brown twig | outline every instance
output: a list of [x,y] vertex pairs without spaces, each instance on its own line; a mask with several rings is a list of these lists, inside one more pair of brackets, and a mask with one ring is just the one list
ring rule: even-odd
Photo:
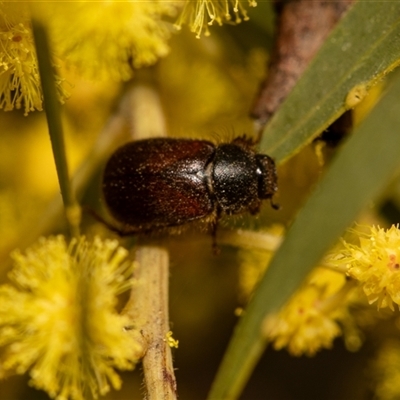
[[[168,338],[169,328],[168,297],[169,259],[167,250],[160,245],[146,244],[138,247],[136,251],[137,267],[134,274],[137,281],[132,290],[129,301],[124,311],[130,318],[133,326],[140,330],[146,350],[142,361],[144,373],[144,379],[147,393],[146,398],[150,400],[171,400],[177,398],[175,377],[172,362],[172,356]],[[166,136],[165,120],[160,100],[152,82],[146,83],[147,79],[151,76],[147,70],[138,72],[148,78],[139,80],[141,83],[135,84],[130,92],[129,109],[125,109],[130,129],[130,134],[135,140],[156,137]]]
[[141,246],[136,251],[135,259],[137,264],[134,274],[136,283],[132,290],[130,299],[124,311],[139,329],[143,339],[145,348],[145,354],[143,360],[144,377],[147,395],[146,400],[171,400],[177,398],[175,377],[173,368],[171,351],[168,341],[169,324],[168,303],[169,259],[167,250],[157,246]]
[[276,40],[268,71],[268,76],[261,85],[259,92],[251,111],[251,115],[255,120],[258,129],[261,130],[266,124],[292,89],[337,22],[355,0],[335,0],[331,1],[311,0],[284,0],[276,2],[278,14]]

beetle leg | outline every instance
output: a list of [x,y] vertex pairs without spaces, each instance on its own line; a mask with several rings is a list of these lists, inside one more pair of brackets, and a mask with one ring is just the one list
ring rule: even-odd
[[[257,215],[260,211],[261,207],[261,203],[260,201],[256,203],[249,207],[249,211],[251,215]],[[269,198],[270,203],[272,208],[276,210],[280,210],[281,206],[279,204],[275,203],[274,202],[272,198]]]
[[219,255],[221,251],[217,243],[217,231],[218,225],[221,215],[221,211],[220,207],[217,207],[216,214],[214,219],[211,223],[212,246],[214,256],[215,255]]
[[268,199],[270,200],[271,207],[276,210],[280,210],[281,208],[281,207],[278,203],[274,203],[273,199],[272,198]]
[[255,202],[250,206],[249,207],[249,211],[251,215],[257,215],[260,211],[261,205],[261,201],[257,200],[259,201]]

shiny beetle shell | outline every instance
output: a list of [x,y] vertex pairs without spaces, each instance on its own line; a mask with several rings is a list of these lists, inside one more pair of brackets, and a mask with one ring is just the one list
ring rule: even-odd
[[183,225],[191,221],[204,219],[215,224],[221,214],[237,214],[248,211],[254,214],[260,210],[261,200],[271,199],[277,189],[277,177],[274,161],[268,156],[255,153],[249,140],[237,137],[233,142],[219,145],[203,140],[163,138],[156,138],[127,143],[118,149],[111,157],[106,166],[103,179],[103,192],[105,201],[113,217],[123,225],[122,234],[151,232],[170,227]]

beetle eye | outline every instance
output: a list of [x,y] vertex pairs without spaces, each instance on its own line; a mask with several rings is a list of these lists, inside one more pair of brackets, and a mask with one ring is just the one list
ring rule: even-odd
[[256,172],[258,176],[258,197],[261,199],[266,199],[270,198],[274,195],[277,190],[277,176],[275,164],[273,160],[267,155],[257,154],[256,157],[257,168]]

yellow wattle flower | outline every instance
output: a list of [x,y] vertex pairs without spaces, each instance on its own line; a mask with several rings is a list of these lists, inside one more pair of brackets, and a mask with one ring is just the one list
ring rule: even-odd
[[[27,3],[19,2],[0,2],[0,109],[7,111],[23,108],[25,116],[32,111],[42,111],[42,92],[36,56],[36,52],[30,22],[29,9]],[[61,102],[68,96],[62,86],[62,80],[56,75],[56,83]]]
[[[239,23],[243,20],[248,20],[247,12],[239,0],[201,0],[191,1],[187,0],[183,10],[175,26],[179,30],[184,23],[188,24],[192,32],[196,33],[196,37],[200,38],[204,30],[205,36],[209,36],[210,32],[208,27],[212,25],[216,22],[220,26],[224,23]],[[253,0],[248,1],[250,7],[254,7],[258,4]]]
[[377,303],[378,308],[383,308],[388,307],[394,311],[394,304],[400,305],[400,231],[398,227],[393,225],[390,229],[386,230],[379,227],[371,226],[369,234],[359,233],[359,245],[350,244],[345,242],[345,249],[342,256],[336,261],[347,266],[348,275],[359,282],[370,304]]
[[32,34],[29,23],[29,18],[26,5],[15,3],[0,3],[0,108],[7,111],[18,108],[24,107],[25,115],[30,111],[37,110],[42,110],[42,104],[40,80],[38,72],[36,56]]
[[68,66],[76,68],[81,73],[91,78],[118,81],[126,81],[132,77],[136,68],[152,65],[160,58],[168,54],[169,50],[168,42],[173,28],[171,23],[165,22],[163,18],[174,16],[180,3],[176,1],[151,0],[147,1],[112,1],[101,0],[94,2],[61,2],[47,3],[37,5],[35,15],[43,20],[49,29],[49,34],[53,47]]
[[[353,318],[348,311],[349,294],[354,286],[346,281],[345,271],[336,271],[322,267],[318,267],[310,275],[305,282],[293,295],[289,300],[278,312],[266,316],[262,328],[263,334],[276,350],[286,348],[290,354],[297,356],[304,355],[312,356],[323,348],[331,348],[335,338],[343,335],[347,349],[352,351],[357,350],[362,343],[359,330]],[[273,254],[273,251],[251,249],[240,252],[241,264],[239,272],[241,295],[247,302],[257,283],[261,278]],[[283,236],[282,227],[276,226],[268,233],[278,236]]]
[[345,316],[344,302],[340,301],[342,296],[334,301],[336,306],[332,307],[332,297],[336,296],[345,284],[345,276],[337,272],[319,268],[314,271],[306,284],[298,290],[279,312],[266,317],[264,322],[263,331],[268,341],[272,342],[275,349],[287,348],[290,354],[297,356],[304,355],[312,356],[322,348],[331,348],[334,339],[343,334],[338,321]]
[[3,348],[0,377],[11,370],[20,374],[29,371],[31,379],[30,384],[39,389],[43,389],[51,396],[60,399],[84,399],[108,392],[111,386],[118,389],[122,383],[115,369],[128,370],[133,368],[141,353],[141,347],[124,328],[132,323],[126,317],[116,313],[117,296],[131,286],[132,263],[127,258],[127,251],[119,246],[117,241],[95,239],[91,242],[84,238],[74,239],[68,244],[62,235],[41,240],[23,254],[17,251],[13,255],[15,266],[9,276],[15,286],[7,285],[0,286],[0,344]]

